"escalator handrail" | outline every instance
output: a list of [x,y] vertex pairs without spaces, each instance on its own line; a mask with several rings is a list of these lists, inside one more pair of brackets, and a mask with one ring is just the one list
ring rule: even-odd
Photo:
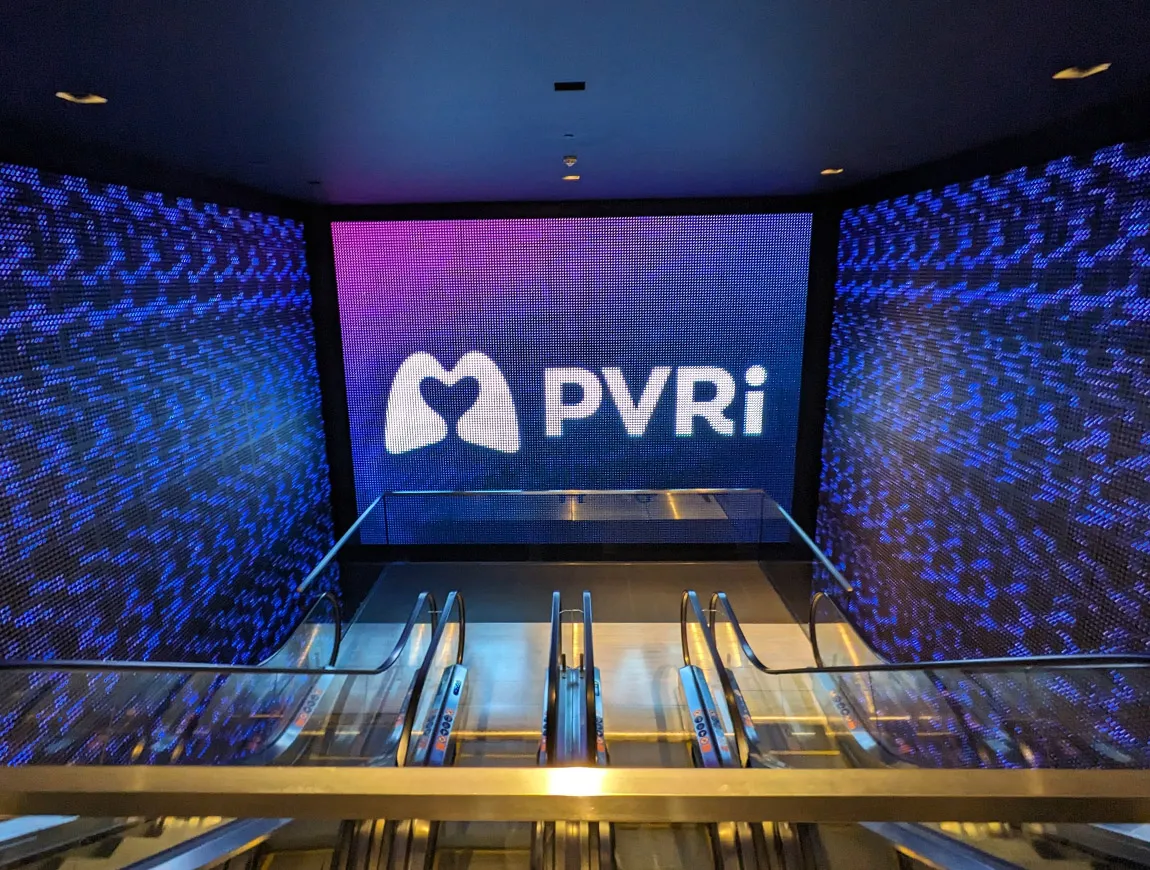
[[260,662],[259,667],[268,667],[268,663],[280,654],[295,634],[321,606],[326,600],[333,611],[334,639],[332,652],[329,658],[328,667],[334,667],[341,647],[343,627],[341,606],[338,598],[332,591],[325,591],[319,595],[305,613],[296,623],[286,637],[284,644]]
[[717,592],[711,598],[713,612],[722,611],[731,625],[743,654],[756,670],[774,676],[832,673],[920,672],[951,670],[978,672],[1008,672],[1046,668],[1071,670],[1101,668],[1150,667],[1150,654],[1102,653],[1047,655],[1019,657],[995,657],[901,663],[883,662],[854,665],[818,665],[814,667],[770,668],[757,657],[747,639],[725,593]]
[[736,742],[737,759],[740,766],[750,762],[751,754],[750,741],[746,732],[746,725],[740,712],[730,677],[719,653],[711,626],[702,609],[696,593],[692,590],[686,590],[682,593],[680,620],[682,651],[685,666],[693,666],[689,651],[688,628],[688,615],[693,613],[703,635],[708,654],[717,673]]
[[583,665],[584,669],[585,697],[586,710],[585,723],[587,734],[587,763],[594,767],[598,762],[598,732],[596,710],[595,679],[595,666],[592,633],[592,609],[590,592],[585,590],[583,594],[583,611],[584,633],[583,641],[584,651]]
[[396,766],[406,766],[415,721],[419,706],[431,668],[450,621],[450,617],[453,611],[458,611],[458,631],[456,645],[455,664],[461,665],[464,657],[465,645],[466,607],[462,594],[454,590],[448,593],[445,599],[443,609],[440,613],[425,655],[412,685],[412,693],[404,712],[404,718],[396,753]]
[[551,638],[546,679],[547,683],[545,694],[546,702],[544,732],[545,761],[548,766],[554,766],[558,761],[558,733],[559,729],[558,716],[558,699],[559,691],[562,618],[562,606],[561,593],[555,590],[552,600],[551,623]]
[[435,612],[435,598],[428,592],[422,592],[418,596],[410,614],[392,651],[380,665],[374,668],[350,667],[267,667],[259,665],[225,665],[206,663],[168,662],[62,660],[14,660],[0,661],[0,672],[23,671],[123,673],[206,673],[214,675],[254,674],[294,676],[298,675],[377,676],[395,665],[407,644],[424,609]]

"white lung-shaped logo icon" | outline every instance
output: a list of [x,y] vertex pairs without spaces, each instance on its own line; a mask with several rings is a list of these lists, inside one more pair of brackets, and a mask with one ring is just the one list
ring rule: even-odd
[[400,454],[437,443],[448,436],[448,426],[444,419],[425,403],[419,387],[425,378],[433,378],[450,387],[466,377],[474,377],[480,386],[478,396],[474,404],[459,418],[456,428],[458,436],[468,443],[507,453],[516,453],[520,447],[519,425],[513,399],[506,379],[492,360],[481,352],[472,351],[465,354],[453,369],[447,371],[430,353],[418,352],[411,355],[400,365],[390,388],[385,419],[385,447],[390,454]]

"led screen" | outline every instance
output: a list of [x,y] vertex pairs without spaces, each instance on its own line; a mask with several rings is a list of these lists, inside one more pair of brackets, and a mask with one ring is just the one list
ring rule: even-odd
[[[362,510],[380,493],[399,490],[587,489],[761,487],[786,507],[792,488],[811,227],[811,214],[360,222],[335,222],[333,234],[357,499]],[[382,520],[368,521],[362,530],[365,543],[386,540]]]
[[[317,594],[336,583],[335,571],[324,575],[303,595],[296,587],[332,545],[332,517],[303,226],[293,220],[0,162],[0,554],[0,658],[162,659],[225,662],[257,662],[279,646]],[[31,744],[4,735],[18,720],[0,718],[0,763],[9,762]],[[92,714],[93,707],[46,697],[40,709],[73,717]]]

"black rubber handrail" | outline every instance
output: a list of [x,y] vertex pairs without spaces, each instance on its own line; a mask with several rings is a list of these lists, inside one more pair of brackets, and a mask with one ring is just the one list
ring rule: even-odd
[[[955,670],[978,672],[1008,672],[1049,668],[1061,670],[1104,669],[1150,667],[1150,654],[1122,654],[1102,653],[1016,657],[997,657],[900,663],[879,662],[871,664],[804,667],[773,669],[764,664],[755,654],[746,637],[725,593],[717,592],[711,598],[711,610],[716,614],[721,610],[731,625],[743,654],[756,670],[772,676],[831,673],[916,672]],[[815,599],[825,594],[816,592]]]
[[590,592],[585,590],[583,594],[584,652],[583,662],[585,689],[587,748],[587,763],[594,767],[598,762],[598,732],[596,712],[595,677],[595,669],[592,630],[592,609]]
[[0,662],[0,672],[25,671],[60,672],[139,673],[207,673],[221,675],[245,674],[282,675],[290,676],[303,675],[372,676],[379,675],[393,666],[401,655],[424,609],[435,611],[435,599],[429,592],[422,592],[418,596],[411,613],[392,651],[382,664],[374,668],[327,667],[307,668],[266,667],[259,665],[230,665],[171,662],[122,662],[71,660],[13,660]]
[[560,591],[554,591],[552,600],[551,621],[551,643],[549,654],[545,693],[545,711],[544,734],[545,761],[548,766],[555,766],[558,761],[558,701],[560,670],[562,602]]
[[332,591],[325,591],[319,595],[304,615],[296,623],[279,649],[271,654],[259,663],[259,667],[267,667],[269,662],[282,652],[295,634],[325,601],[329,604],[333,611],[334,640],[332,652],[329,658],[328,667],[334,667],[337,661],[341,646],[343,629],[341,605],[337,596]]
[[426,653],[413,682],[412,693],[404,713],[404,719],[396,753],[396,762],[398,766],[406,766],[415,719],[431,668],[449,624],[452,611],[458,611],[458,631],[456,645],[455,664],[462,664],[465,650],[465,640],[466,612],[464,598],[459,592],[452,590],[446,596],[440,618],[435,621],[433,633]]
[[682,593],[680,620],[682,649],[684,664],[689,666],[693,665],[689,649],[688,626],[688,615],[693,613],[703,635],[705,645],[713,666],[717,672],[736,741],[737,763],[741,766],[750,762],[751,755],[750,742],[746,733],[746,727],[739,710],[730,676],[721,659],[710,623],[703,612],[696,593],[691,590],[686,590]]

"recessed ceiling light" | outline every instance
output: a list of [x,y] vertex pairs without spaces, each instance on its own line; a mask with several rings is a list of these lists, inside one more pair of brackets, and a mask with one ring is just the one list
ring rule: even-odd
[[1111,63],[1107,62],[1088,67],[1070,67],[1060,70],[1053,74],[1052,78],[1056,80],[1072,80],[1083,79],[1098,74],[1107,70],[1111,67]]
[[820,175],[824,176],[828,176],[837,175],[843,173],[844,169],[840,167],[838,168],[828,168],[821,169]]
[[83,105],[97,105],[104,104],[108,102],[107,98],[93,93],[87,93],[75,94],[65,91],[59,91],[55,93],[56,97],[71,103]]
[[562,180],[564,181],[568,181],[572,182],[580,180],[581,175],[575,174],[563,175]]

